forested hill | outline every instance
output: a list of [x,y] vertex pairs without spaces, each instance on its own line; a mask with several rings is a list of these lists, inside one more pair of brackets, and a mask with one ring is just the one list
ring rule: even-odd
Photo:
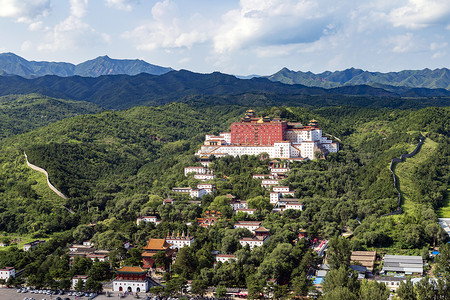
[[[132,240],[135,244],[143,241],[138,236],[148,236],[148,232],[139,233],[135,227],[136,216],[155,213],[168,223],[154,232],[152,236],[164,235],[169,230],[186,230],[185,222],[193,222],[210,206],[214,198],[205,196],[200,207],[188,205],[181,196],[171,194],[171,188],[178,186],[194,186],[198,183],[191,177],[184,177],[183,167],[199,164],[193,154],[207,134],[229,129],[230,123],[239,119],[248,107],[224,106],[197,108],[182,103],[172,103],[164,106],[138,107],[128,110],[80,116],[60,121],[25,134],[7,138],[0,142],[0,221],[2,231],[28,233],[38,237],[97,221],[96,232],[98,237],[113,234],[99,244],[108,248],[113,241]],[[359,247],[390,245],[417,248],[433,238],[425,235],[424,228],[437,217],[434,210],[442,206],[446,197],[448,156],[449,108],[428,108],[415,111],[407,110],[328,107],[315,109],[274,107],[270,108],[256,108],[257,113],[305,123],[312,118],[316,118],[325,132],[342,139],[341,151],[323,160],[291,165],[294,170],[285,183],[298,191],[295,196],[305,203],[305,211],[299,216],[292,215],[290,221],[308,229],[312,236],[332,236],[349,226],[354,230]],[[390,226],[391,219],[377,219],[397,207],[396,196],[388,166],[391,159],[414,148],[421,131],[426,133],[428,138],[437,143],[436,151],[432,152],[415,171],[418,204],[422,208],[414,212],[417,216],[405,219],[404,223]],[[267,163],[255,157],[246,157],[240,159],[226,158],[215,160],[213,167],[218,177],[214,182],[219,192],[218,196],[230,193],[244,200],[262,197],[268,201],[268,195],[251,174],[265,172]],[[32,163],[44,168],[49,172],[51,182],[70,199],[51,202],[40,184],[31,179],[34,173],[25,165],[24,150]],[[179,206],[160,206],[163,197],[173,196],[180,200]],[[272,228],[268,211],[263,211],[251,218],[267,219],[267,228]],[[75,211],[73,215],[61,208],[61,203]],[[410,231],[413,225],[422,229]],[[283,235],[282,239],[291,239],[290,235]]]
[[10,136],[26,132],[39,127],[44,126],[56,121],[79,115],[94,113],[101,111],[99,107],[94,104],[87,102],[56,99],[36,94],[30,94],[28,95],[12,95],[0,97],[0,139]]
[[271,80],[288,84],[301,84],[309,86],[328,88],[338,87],[346,85],[370,85],[385,88],[388,90],[393,90],[392,87],[414,88],[428,88],[432,89],[439,88],[450,90],[450,70],[446,68],[432,70],[428,69],[418,70],[406,70],[398,72],[380,73],[382,72],[371,72],[353,68],[348,69],[341,71],[327,71],[319,74],[315,74],[311,72],[294,71],[284,68],[276,73],[267,77]]
[[[27,79],[16,76],[0,76],[0,95],[38,93],[52,97],[88,101],[107,109],[121,109],[133,107],[139,105],[158,105],[180,100],[184,97],[206,96],[225,97],[229,100],[228,104],[249,105],[246,94],[262,95],[270,100],[273,105],[316,105],[315,99],[327,105],[343,105],[382,101],[382,107],[390,106],[392,99],[397,100],[401,97],[405,97],[409,100],[413,97],[426,97],[431,99],[424,99],[427,105],[437,105],[444,106],[449,105],[450,91],[443,89],[423,89],[414,88],[389,91],[365,85],[340,87],[329,89],[299,85],[288,85],[262,78],[255,78],[248,80],[239,79],[233,76],[216,72],[211,74],[199,74],[183,70],[170,72],[159,76],[146,74],[140,74],[133,76],[124,75],[102,76],[95,78],[74,76],[69,77],[46,76],[33,79]],[[420,106],[423,99],[419,99],[415,104]],[[436,99],[429,97],[444,97]]]

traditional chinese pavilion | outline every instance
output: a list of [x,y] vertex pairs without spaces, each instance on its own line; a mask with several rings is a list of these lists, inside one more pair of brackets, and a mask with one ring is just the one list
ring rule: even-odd
[[161,252],[165,253],[166,257],[171,258],[172,258],[173,253],[177,250],[175,250],[169,247],[173,246],[173,245],[167,242],[166,239],[158,239],[150,238],[147,245],[141,249],[145,250],[142,254],[143,260],[143,268],[150,268],[154,267],[155,261],[153,258],[154,255]]

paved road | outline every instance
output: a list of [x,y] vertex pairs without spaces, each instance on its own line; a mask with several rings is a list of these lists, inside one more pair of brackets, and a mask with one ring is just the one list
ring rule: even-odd
[[[57,296],[55,295],[51,297],[48,295],[38,294],[34,294],[29,292],[25,293],[17,293],[17,290],[14,288],[6,289],[8,288],[0,288],[0,300],[22,300],[27,297],[29,298],[33,298],[37,300],[44,300],[42,299],[53,300],[58,296],[62,298],[68,298],[72,300],[76,299],[74,296],[60,295]],[[124,298],[119,298],[117,292],[110,297],[105,296],[107,295],[100,295],[93,299],[98,300],[109,300],[126,299],[126,300],[137,299],[132,295],[125,296]],[[87,300],[87,297],[78,297],[77,300]],[[145,299],[145,295],[141,294],[139,299]]]

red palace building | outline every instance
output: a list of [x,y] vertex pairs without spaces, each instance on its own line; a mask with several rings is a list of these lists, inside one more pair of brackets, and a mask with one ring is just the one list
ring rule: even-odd
[[328,138],[328,134],[323,135],[317,121],[313,119],[306,125],[296,122],[292,123],[278,118],[262,117],[257,117],[254,110],[248,110],[243,118],[238,122],[232,123],[230,132],[222,132],[217,135],[206,135],[204,143],[196,154],[203,158],[213,156],[218,157],[228,155],[234,156],[251,155],[260,155],[265,153],[271,158],[276,158],[294,160],[316,159],[339,150],[339,144]]
[[288,127],[288,122],[277,119],[271,119],[267,117],[263,118],[258,118],[253,110],[248,110],[244,118],[241,119],[241,122],[232,123],[231,128],[231,144],[238,145],[269,145],[273,146],[275,142],[285,141],[285,133]]

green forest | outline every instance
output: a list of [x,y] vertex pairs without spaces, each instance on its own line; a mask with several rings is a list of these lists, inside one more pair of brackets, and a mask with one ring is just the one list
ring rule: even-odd
[[[110,258],[114,266],[142,264],[139,250],[150,238],[163,238],[169,232],[188,232],[196,238],[194,246],[181,249],[172,267],[173,279],[167,281],[167,291],[176,290],[186,280],[193,280],[200,294],[204,286],[229,287],[245,287],[255,296],[270,278],[284,284],[271,288],[281,296],[293,291],[297,296],[306,295],[312,286],[306,275],[319,261],[304,240],[294,244],[300,229],[305,229],[310,239],[332,239],[344,233],[351,233],[344,246],[351,250],[376,250],[380,253],[422,255],[431,246],[445,242],[448,236],[437,223],[438,215],[448,217],[448,195],[450,136],[450,109],[446,107],[430,107],[419,109],[378,108],[350,106],[304,107],[294,106],[252,106],[258,115],[276,117],[305,124],[315,118],[323,132],[340,141],[340,152],[327,155],[326,159],[290,163],[291,172],[282,183],[296,190],[295,197],[304,203],[303,211],[288,211],[283,214],[271,213],[269,194],[252,175],[268,173],[268,159],[252,156],[213,158],[210,168],[215,172],[216,193],[204,196],[200,206],[188,202],[188,197],[172,192],[173,187],[195,187],[199,182],[191,176],[184,176],[184,167],[201,165],[194,154],[202,143],[205,135],[229,130],[231,123],[240,119],[249,107],[236,105],[207,105],[193,101],[148,107],[136,107],[121,111],[101,111],[90,105],[75,108],[69,101],[58,116],[48,116],[45,122],[31,121],[3,131],[0,148],[0,231],[4,239],[19,236],[48,240],[38,251],[26,252],[12,246],[0,251],[0,266],[14,265],[18,269],[25,269],[25,275],[35,286],[62,286],[75,274],[91,274],[96,281],[108,280],[113,275],[105,264],[79,259],[69,271],[66,245],[90,239],[98,249],[111,250]],[[408,193],[401,204],[404,212],[398,215],[386,215],[398,209],[397,197],[389,167],[392,158],[411,152],[416,146],[422,134],[426,139],[426,153],[412,164],[410,159],[396,166],[401,184],[408,184]],[[239,244],[239,238],[249,235],[248,230],[233,230],[233,223],[242,220],[257,220],[270,230],[270,241],[251,251]],[[59,198],[47,190],[45,181],[26,165],[24,152],[31,163],[48,170],[50,181],[69,199]],[[250,207],[258,210],[253,215],[232,214],[227,193],[248,201]],[[208,229],[198,226],[196,220],[210,209],[222,211],[224,218]],[[237,262],[214,265],[213,250],[236,255]],[[352,282],[350,278],[347,288],[362,296],[380,287]],[[152,224],[136,225],[136,218],[145,215],[158,215],[163,222],[157,225]],[[132,251],[125,251],[122,245],[126,240],[139,247]],[[9,110],[26,103],[26,98],[7,104]],[[337,266],[334,275],[342,277],[346,270]],[[164,205],[162,200],[169,197],[177,200],[171,205]],[[329,279],[328,294],[337,289]]]

